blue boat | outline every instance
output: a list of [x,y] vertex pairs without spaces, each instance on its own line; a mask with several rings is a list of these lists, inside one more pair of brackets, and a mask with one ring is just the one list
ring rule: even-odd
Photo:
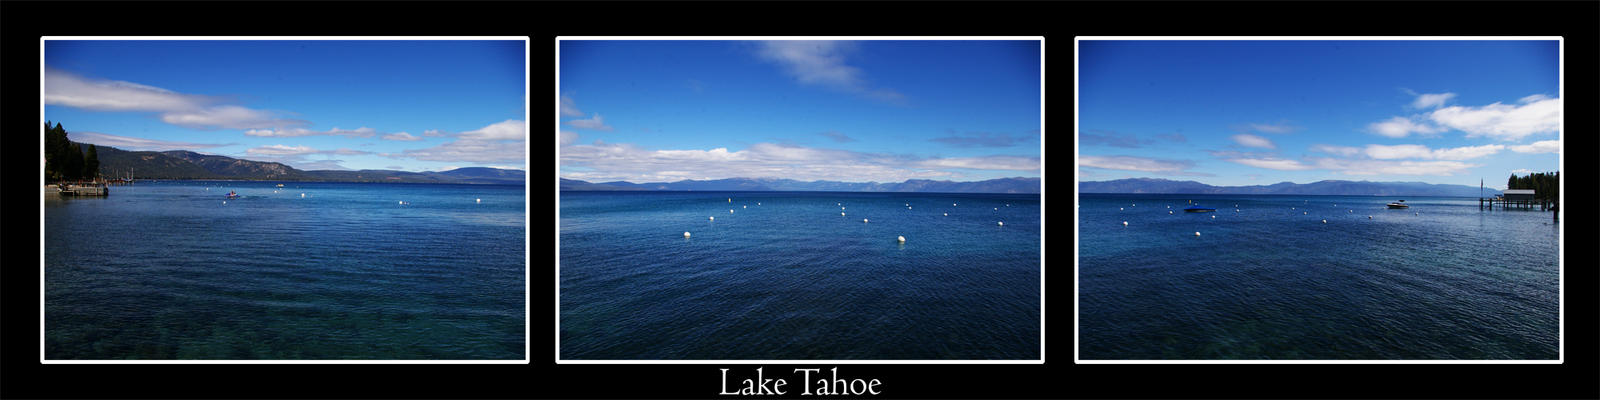
[[1213,212],[1217,210],[1214,208],[1207,208],[1196,205],[1184,209],[1185,212]]

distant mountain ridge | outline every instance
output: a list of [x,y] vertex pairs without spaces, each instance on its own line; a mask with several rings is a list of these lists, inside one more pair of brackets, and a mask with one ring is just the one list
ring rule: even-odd
[[[1431,184],[1419,182],[1383,182],[1327,180],[1304,184],[1285,182],[1268,185],[1240,186],[1214,186],[1192,181],[1177,181],[1164,179],[1136,178],[1105,181],[1093,181],[1079,182],[1079,193],[1141,193],[1164,194],[1251,194],[1309,195],[1404,196],[1476,197],[1480,195],[1480,188],[1465,185]],[[1493,196],[1501,194],[1499,190],[1482,188],[1483,196]]]
[[185,150],[161,151],[127,151],[108,146],[97,146],[101,174],[109,178],[125,177],[131,171],[135,179],[218,179],[241,180],[366,182],[498,184],[525,184],[526,172],[518,170],[478,167],[469,167],[437,172],[413,172],[390,170],[300,170],[281,163],[248,160],[216,155],[207,155]]
[[596,183],[560,178],[560,190],[567,191],[828,191],[851,192],[932,192],[955,193],[1041,193],[1041,178],[1013,177],[971,182],[940,181],[920,179],[913,179],[898,183],[819,181],[808,182],[789,179],[767,178],[733,178],[714,180],[686,180],[675,182],[635,183],[620,181]]

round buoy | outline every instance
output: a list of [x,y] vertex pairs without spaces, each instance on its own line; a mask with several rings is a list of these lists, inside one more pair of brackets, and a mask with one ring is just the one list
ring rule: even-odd
[[1308,215],[1308,212],[1303,212],[1303,215]]
[[906,241],[904,237],[902,236],[898,236],[897,241],[902,243]]
[[758,206],[759,206],[763,203],[758,202]]
[[300,196],[301,197],[303,198],[306,197],[304,193],[301,193]]
[[1212,215],[1211,218],[1214,219],[1217,217],[1214,215]]
[[945,213],[942,215],[947,216],[948,216],[948,213]]
[[226,203],[226,201],[224,201],[221,203],[225,205]]
[[707,218],[709,218],[709,220],[714,221],[714,216],[712,216]]
[[733,213],[734,211],[730,209],[729,212],[729,213]]
[[742,206],[742,208],[747,209],[747,206]]
[[1328,221],[1324,219],[1323,221],[1322,219],[1322,223],[1326,224],[1327,222]]
[[481,198],[474,199],[476,200],[476,203],[481,203]]
[[845,216],[846,214],[843,212],[840,213],[841,216]]
[[687,238],[691,237],[691,236],[690,232],[684,232],[683,235],[683,237]]
[[867,223],[870,221],[867,219],[863,219],[864,224],[865,223]]
[[399,201],[396,203],[402,205],[406,203],[403,201]]
[[1123,220],[1122,225],[1127,226],[1128,226],[1128,222]]
[[1004,225],[1003,221],[999,222],[998,223],[999,226],[1003,226]]
[[1171,211],[1169,211],[1169,215],[1173,214],[1173,212]]
[[1194,236],[1201,236],[1200,232],[1195,232]]
[[[1126,210],[1123,208],[1119,208],[1119,212],[1120,211]],[[997,208],[996,209],[997,211]]]

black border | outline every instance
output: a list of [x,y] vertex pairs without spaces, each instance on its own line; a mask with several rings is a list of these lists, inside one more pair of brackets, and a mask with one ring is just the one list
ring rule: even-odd
[[[38,40],[41,35],[300,36],[530,36],[530,123],[553,108],[555,36],[596,35],[921,35],[1042,36],[1046,38],[1046,113],[1058,140],[1047,140],[1048,176],[1071,177],[1072,167],[1060,155],[1072,154],[1073,76],[1072,46],[1074,35],[1403,36],[1564,36],[1567,153],[1574,156],[1563,171],[1574,188],[1595,181],[1587,152],[1595,149],[1598,39],[1600,2],[1338,2],[936,3],[420,3],[127,3],[41,3],[8,1],[0,4],[4,127],[14,134],[37,132]],[[750,369],[758,365],[554,365],[552,284],[553,236],[553,202],[534,184],[531,199],[530,365],[42,365],[38,363],[38,263],[31,251],[12,251],[1,269],[0,398],[718,398],[719,368]],[[1047,339],[1044,365],[837,365],[843,373],[883,380],[883,397],[944,398],[1600,398],[1597,321],[1597,269],[1590,252],[1565,253],[1565,364],[1548,365],[1073,365],[1072,257],[1059,250],[1047,255]],[[1071,185],[1057,184],[1050,193],[1052,230],[1046,237],[1059,244],[1071,241]],[[1594,213],[1579,206],[1562,213],[1568,236],[1563,251],[1593,243]],[[6,149],[7,169],[17,176],[37,171],[37,142],[22,139]],[[37,201],[18,188],[6,201],[11,210],[37,209]],[[6,225],[13,230],[36,232],[35,220],[13,215]],[[532,158],[530,175],[554,176],[553,163]],[[534,138],[529,155],[554,154],[553,143]],[[827,364],[772,365],[766,371],[835,367]],[[1568,189],[1568,195],[1581,203],[1584,190]]]

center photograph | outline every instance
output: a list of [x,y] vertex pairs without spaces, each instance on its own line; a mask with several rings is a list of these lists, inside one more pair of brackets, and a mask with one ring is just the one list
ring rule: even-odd
[[563,38],[557,38],[557,147],[557,363],[616,363],[768,361],[1043,363],[1043,37],[913,38]]

